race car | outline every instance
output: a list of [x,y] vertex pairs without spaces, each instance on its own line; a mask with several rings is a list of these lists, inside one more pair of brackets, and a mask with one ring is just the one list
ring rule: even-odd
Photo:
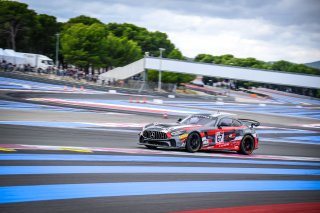
[[220,112],[212,114],[193,114],[183,119],[179,119],[177,123],[169,124],[154,123],[146,125],[139,134],[139,144],[151,149],[160,148],[185,149],[189,152],[196,152],[199,150],[224,150],[235,151],[242,154],[249,155],[259,146],[259,141],[258,136],[254,128],[261,124],[257,121],[246,119],[237,119],[234,114],[224,113],[218,113]]

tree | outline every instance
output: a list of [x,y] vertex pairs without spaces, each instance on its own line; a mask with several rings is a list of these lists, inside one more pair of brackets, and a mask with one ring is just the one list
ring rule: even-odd
[[83,15],[82,15],[69,19],[67,23],[70,24],[76,24],[81,23],[85,25],[100,24],[104,24],[99,20],[98,19]]
[[278,61],[274,63],[273,63],[271,68],[272,70],[285,71],[289,70],[292,65],[292,63],[282,60],[281,60],[279,61]]
[[1,42],[1,46],[16,50],[23,49],[26,47],[22,44],[29,44],[32,28],[32,27],[36,25],[36,13],[32,10],[28,9],[28,5],[23,3],[16,2],[14,1],[0,0],[0,30],[1,38],[3,38]]
[[61,45],[62,49],[61,50],[66,62],[73,64],[80,67],[88,69],[90,65],[101,64],[99,57],[96,52],[99,51],[99,45],[101,41],[107,34],[104,25],[98,24],[93,24],[89,26],[79,23],[73,25],[67,29],[62,32],[61,39]]
[[142,54],[141,49],[134,41],[131,41],[126,38],[119,38],[113,35],[114,34],[110,34],[104,38],[101,42],[100,51],[100,57],[102,64],[106,67],[117,67],[126,65],[135,61],[141,58],[142,58]]
[[[190,82],[191,81],[195,79],[195,75],[186,74],[180,73],[167,72],[163,72],[162,75],[162,82],[167,83],[177,83],[177,84]],[[174,49],[168,54],[168,58],[181,60],[185,60],[185,57],[184,57],[179,49]],[[155,82],[158,81],[158,77],[159,73],[157,70],[149,70],[148,73],[148,79]]]
[[88,70],[89,66],[96,67],[111,67],[122,66],[132,62],[142,57],[141,49],[137,45],[137,44],[125,38],[119,38],[109,33],[106,29],[105,25],[96,23],[91,25],[86,25],[79,23],[74,25],[63,31],[61,39],[62,51],[66,62],[70,63]]
[[57,22],[56,17],[47,15],[45,14],[41,14],[36,16],[36,19],[38,24],[34,27],[31,46],[30,48],[30,52],[33,52],[46,55],[52,58],[53,58],[55,54],[55,50],[56,40],[57,39],[56,34],[60,31],[61,25],[62,24]]
[[185,60],[185,58],[182,54],[180,50],[175,48],[176,49],[174,49],[169,53],[167,57],[171,59]]
[[154,32],[149,32],[146,28],[142,28],[134,25],[126,23],[122,24],[112,23],[108,23],[107,26],[108,31],[112,33],[117,37],[125,37],[129,40],[135,41],[141,48],[142,52],[149,52],[151,56],[159,56],[159,48],[164,48],[167,50],[163,53],[163,57],[166,57],[167,53],[169,53],[175,48],[171,41],[168,38],[167,34],[158,31]]
[[276,62],[271,65],[271,69],[276,70],[289,72],[304,73],[308,74],[319,75],[320,73],[318,69],[312,68],[307,66],[303,64],[296,64],[286,61],[282,60]]
[[[195,79],[195,77],[194,75],[179,73],[165,72],[164,70],[162,73],[162,82],[167,83],[179,84],[182,83],[187,83]],[[157,70],[148,70],[148,80],[154,82],[158,82],[159,71]]]
[[211,63],[213,63],[214,59],[214,56],[207,54],[200,54],[196,56],[195,59],[196,62]]

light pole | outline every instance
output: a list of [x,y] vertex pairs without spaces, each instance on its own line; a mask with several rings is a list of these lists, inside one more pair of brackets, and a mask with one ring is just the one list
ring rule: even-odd
[[[147,81],[147,71],[145,68],[144,73],[143,79],[144,83]],[[145,52],[145,57],[149,57],[150,52],[149,54],[149,52]],[[145,61],[144,62],[145,64]]]
[[59,61],[58,57],[59,51],[59,39],[60,35],[58,32],[56,35],[56,66],[58,69],[59,65]]
[[161,77],[162,63],[162,52],[166,50],[163,48],[159,48],[160,52],[160,56],[158,57],[160,57],[159,62],[159,73],[158,88],[159,93],[161,90]]

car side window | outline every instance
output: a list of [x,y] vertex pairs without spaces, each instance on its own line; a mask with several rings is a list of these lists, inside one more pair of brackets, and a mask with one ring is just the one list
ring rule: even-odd
[[219,125],[222,126],[227,127],[232,126],[232,119],[230,118],[223,118],[222,120],[221,118]]
[[233,126],[237,127],[242,126],[241,122],[237,120],[234,119],[232,125]]

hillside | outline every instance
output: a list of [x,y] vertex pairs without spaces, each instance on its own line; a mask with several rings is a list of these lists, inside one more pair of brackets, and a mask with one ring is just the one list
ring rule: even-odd
[[316,61],[316,62],[305,63],[305,65],[313,68],[320,69],[320,61]]

